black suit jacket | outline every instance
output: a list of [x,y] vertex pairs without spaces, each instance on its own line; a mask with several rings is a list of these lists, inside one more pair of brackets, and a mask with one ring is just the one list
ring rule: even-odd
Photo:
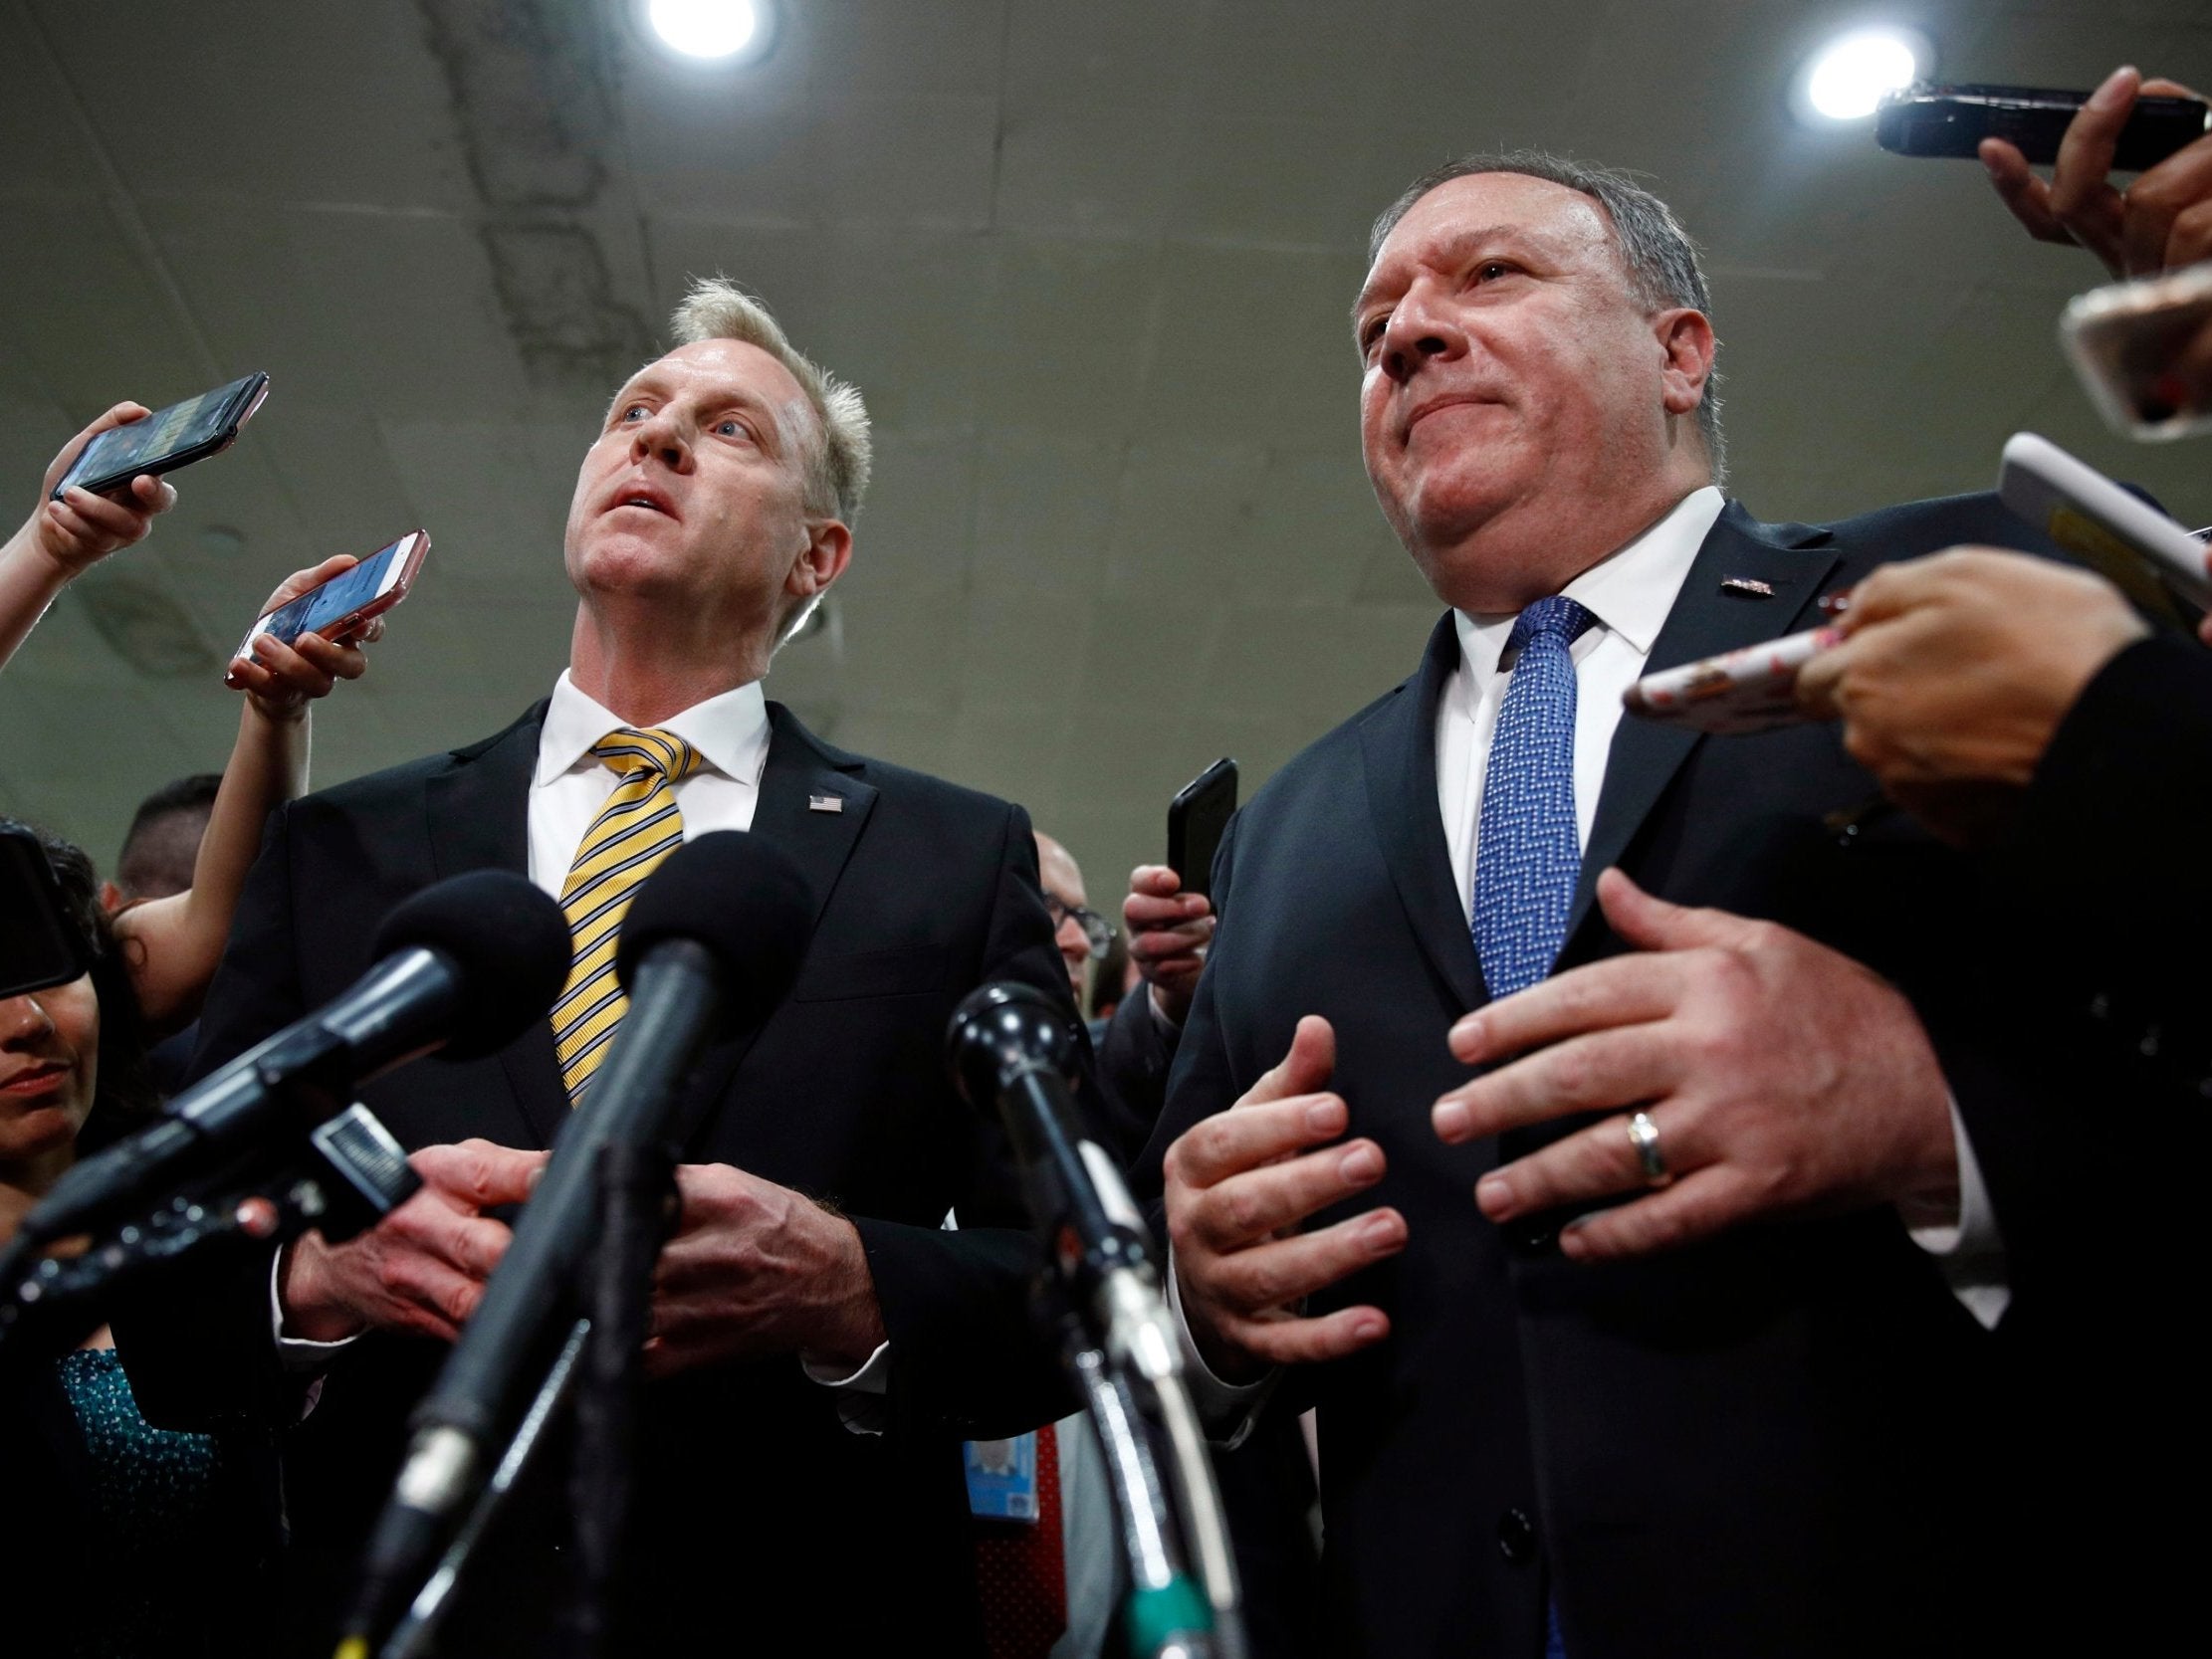
[[[1315,1311],[1373,1301],[1392,1316],[1391,1339],[1365,1355],[1286,1376],[1274,1410],[1318,1402],[1332,1635],[1346,1654],[1531,1656],[1541,1651],[1546,1600],[1555,1601],[1572,1659],[1976,1652],[2015,1590],[1989,1575],[2009,1531],[1994,1415],[2005,1409],[1994,1347],[1888,1209],[1751,1229],[1645,1263],[1577,1267],[1536,1231],[1509,1237],[1475,1210],[1470,1190],[1482,1172],[1573,1125],[1446,1148],[1429,1127],[1433,1101],[1466,1076],[1444,1046],[1450,1022],[1487,999],[1439,822],[1433,749],[1438,697],[1458,656],[1447,615],[1415,676],[1292,760],[1235,819],[1213,878],[1221,922],[1140,1183],[1153,1184],[1167,1142],[1237,1097],[1284,1053],[1301,1014],[1325,1014],[1337,1030],[1336,1088],[1390,1162],[1384,1182],[1344,1212],[1395,1204],[1411,1225],[1405,1253],[1314,1299]],[[1628,717],[1616,734],[1560,966],[1622,949],[1591,901],[1596,874],[1615,863],[1663,898],[1787,922],[1876,965],[1917,995],[1960,1093],[2006,1085],[1970,981],[1978,903],[1955,858],[1876,800],[1874,780],[1845,756],[1830,726],[1719,739]],[[1966,540],[2021,540],[2021,528],[1988,497],[1910,505],[1828,527],[1757,523],[1732,504],[1705,540],[1650,659],[1654,671],[1813,624],[1812,600],[1882,562]],[[1769,584],[1771,599],[1722,588],[1729,575]]]
[[[1031,1335],[1024,1294],[1035,1263],[1010,1155],[993,1120],[958,1099],[942,1061],[945,1022],[962,995],[987,979],[1023,980],[1068,1005],[1067,983],[1037,885],[1032,832],[1020,808],[821,743],[775,704],[754,830],[795,859],[815,894],[815,927],[793,991],[758,1031],[702,1068],[687,1105],[685,1159],[732,1164],[836,1204],[859,1228],[890,1340],[889,1430],[857,1436],[840,1423],[837,1396],[803,1377],[795,1355],[693,1371],[652,1385],[647,1395],[628,1638],[638,1652],[701,1642],[780,1651],[803,1639],[833,1652],[897,1644],[917,1634],[956,1652],[977,1640],[959,1440],[1025,1429],[1065,1408],[1048,1351]],[[397,901],[435,881],[481,867],[527,870],[527,795],[545,705],[489,740],[298,800],[275,817],[203,1015],[203,1071],[334,995],[365,969],[376,925]],[[364,1530],[389,1492],[408,1411],[445,1355],[444,1345],[381,1335],[366,1338],[333,1363],[314,1409],[284,1440],[300,1652],[349,1579]],[[272,1354],[265,1260],[255,1277],[164,1322],[157,1310],[117,1324],[149,1414],[185,1425],[247,1412],[280,1419],[296,1408]],[[511,1146],[548,1146],[569,1116],[549,1027],[542,1022],[494,1058],[410,1066],[362,1091],[365,1102],[409,1148],[482,1137]],[[554,1485],[519,1499],[457,1612],[447,1651],[528,1652],[542,1618],[560,1607],[563,1493]]]

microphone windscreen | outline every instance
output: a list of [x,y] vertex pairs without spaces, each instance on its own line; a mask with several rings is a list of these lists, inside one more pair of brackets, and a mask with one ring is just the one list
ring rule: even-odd
[[431,947],[449,957],[459,974],[459,1001],[441,1057],[451,1060],[474,1059],[498,1051],[548,1014],[565,979],[570,961],[570,933],[559,904],[525,878],[508,871],[482,870],[454,877],[414,894],[391,911],[377,932],[373,953],[378,960],[411,947]]
[[812,928],[815,904],[809,885],[797,866],[777,848],[750,832],[715,830],[681,845],[643,884],[623,921],[617,954],[617,975],[626,990],[645,952],[673,938],[694,941],[715,957],[725,976],[727,1028],[751,1026],[782,999],[794,979]]
[[1014,981],[994,981],[977,988],[965,997],[949,1021],[946,1042],[947,1063],[957,1088],[971,1104],[985,1108],[1007,1083],[1024,1071],[1041,1065],[1068,1079],[1076,1049],[1075,1033],[1062,1010],[1034,986]]

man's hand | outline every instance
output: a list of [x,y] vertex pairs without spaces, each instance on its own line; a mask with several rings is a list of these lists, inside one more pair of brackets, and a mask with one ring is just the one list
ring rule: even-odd
[[59,501],[50,500],[54,488],[88,443],[108,430],[146,418],[148,409],[127,400],[111,408],[64,446],[51,463],[42,480],[38,503],[16,538],[52,562],[65,577],[75,577],[103,557],[145,537],[154,515],[167,511],[177,500],[175,490],[157,477],[143,474],[131,481],[119,502],[74,487]]
[[[252,656],[232,660],[224,683],[247,694],[257,712],[270,721],[291,722],[303,718],[308,703],[328,695],[338,679],[358,679],[367,666],[362,646],[382,636],[382,618],[372,618],[358,634],[336,641],[306,632],[289,646],[264,633],[252,640]],[[310,569],[296,572],[274,591],[260,613],[264,616],[357,563],[353,555],[338,554]]]
[[2117,140],[2138,96],[2199,97],[2181,84],[2160,80],[2145,82],[2133,68],[2120,68],[2107,77],[2069,124],[2049,183],[2037,177],[2017,147],[2001,138],[1983,139],[1978,152],[2003,202],[2038,241],[2079,244],[2094,253],[2114,277],[2146,275],[2212,257],[2212,136],[2197,139],[2141,174],[2124,192],[2107,180]]
[[1134,868],[1122,911],[1132,958],[1137,962],[1158,1010],[1178,1027],[1187,1019],[1216,925],[1210,901],[1203,895],[1182,893],[1179,875],[1170,867],[1146,865]]
[[850,1221],[796,1192],[726,1164],[680,1166],[681,1219],[659,1260],[646,1361],[653,1374],[665,1374],[717,1361],[795,1351],[810,1361],[850,1371],[858,1368],[886,1338],[873,1282],[857,1229]]
[[1303,1299],[1404,1248],[1408,1231],[1400,1212],[1384,1206],[1308,1234],[1294,1230],[1308,1216],[1374,1185],[1385,1172],[1382,1148],[1365,1139],[1329,1146],[1349,1126],[1343,1100],[1323,1091],[1334,1068],[1334,1035],[1326,1020],[1309,1015],[1299,1022],[1290,1052],[1230,1109],[1199,1123],[1170,1145],[1165,1160],[1167,1220],[1186,1319],[1209,1366],[1225,1381],[1247,1380],[1268,1365],[1335,1358],[1370,1346],[1389,1334],[1388,1318],[1373,1306],[1354,1306],[1314,1319],[1295,1312]]
[[338,1341],[372,1329],[411,1332],[452,1341],[479,1303],[485,1283],[507,1250],[512,1230],[483,1211],[525,1201],[549,1154],[473,1141],[421,1149],[409,1160],[426,1185],[372,1228],[335,1247],[312,1231],[291,1246],[279,1281],[285,1336],[320,1342]]
[[[1573,969],[1466,1016],[1449,1033],[1453,1056],[1471,1065],[1522,1056],[1440,1098],[1433,1112],[1437,1134],[1450,1144],[1574,1113],[1643,1109],[1657,1128],[1665,1173],[1651,1195],[1571,1223],[1560,1239],[1564,1254],[1585,1262],[1639,1255],[1688,1242],[1754,1218],[1895,1201],[1931,1208],[1956,1201],[1956,1163],[1946,1085],[1919,1022],[1901,995],[1860,964],[1786,929],[1709,910],[1682,909],[1646,894],[1616,869],[1602,875],[1597,895],[1617,933],[1641,952]],[[1483,1213],[1495,1222],[1651,1187],[1626,1116],[1614,1116],[1482,1177],[1474,1194]]]
[[2038,558],[1986,548],[1960,548],[1880,569],[1859,585],[1838,625],[1847,638],[1808,662],[1797,683],[1798,702],[1819,714],[1844,719],[1844,744],[1895,800],[1945,839],[1961,846],[1986,837],[2032,777],[2059,723],[2103,664],[2150,630],[2115,589],[2094,574]]

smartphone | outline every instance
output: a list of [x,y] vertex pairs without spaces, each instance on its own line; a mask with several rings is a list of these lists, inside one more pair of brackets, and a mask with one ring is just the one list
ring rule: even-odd
[[2193,381],[2176,368],[2184,352],[2201,339],[2212,348],[2212,262],[2094,289],[2070,302],[2059,325],[2063,345],[2094,404],[2116,431],[2135,439],[2159,441],[2212,431],[2212,377],[2201,374]]
[[2212,603],[2212,580],[2206,576],[2206,542],[2183,525],[2037,434],[2015,433],[2003,449],[1998,495],[2009,509],[2119,587],[2137,607],[2153,619],[2191,632]]
[[91,944],[71,916],[57,878],[36,834],[21,826],[0,827],[0,999],[15,997],[79,978],[91,967]]
[[253,641],[266,634],[289,646],[306,632],[339,640],[400,602],[410,589],[430,544],[427,532],[417,528],[291,601],[255,619],[232,660],[250,658]]
[[1747,734],[1819,719],[1798,706],[1793,691],[1803,664],[1841,639],[1841,631],[1831,625],[1739,649],[1644,677],[1623,693],[1623,705],[1631,714],[1713,733]]
[[1179,876],[1182,892],[1209,896],[1212,868],[1228,821],[1236,808],[1238,781],[1237,762],[1227,756],[1215,761],[1174,796],[1168,812],[1168,864]]
[[[1936,86],[1915,84],[1884,96],[1875,113],[1878,145],[1900,155],[1973,159],[1983,138],[1996,137],[2012,142],[2032,165],[2055,163],[2066,127],[2089,98],[2090,92],[1991,85]],[[2119,135],[2112,164],[2115,169],[2141,172],[2212,129],[2212,107],[2194,99],[2166,97],[2138,97]]]
[[95,495],[107,495],[125,489],[134,477],[168,473],[229,447],[266,397],[270,376],[259,371],[126,425],[104,431],[87,444],[52,492],[58,500],[71,488],[83,488]]

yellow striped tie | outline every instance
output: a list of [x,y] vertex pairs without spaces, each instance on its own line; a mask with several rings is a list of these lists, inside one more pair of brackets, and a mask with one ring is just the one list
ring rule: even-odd
[[561,902],[572,936],[572,960],[565,986],[551,1015],[556,1055],[571,1105],[576,1103],[603,1060],[629,1003],[616,978],[615,962],[620,926],[637,888],[683,840],[683,825],[672,785],[698,769],[702,756],[679,737],[663,730],[621,728],[606,734],[590,751],[621,778],[585,833],[562,888]]

